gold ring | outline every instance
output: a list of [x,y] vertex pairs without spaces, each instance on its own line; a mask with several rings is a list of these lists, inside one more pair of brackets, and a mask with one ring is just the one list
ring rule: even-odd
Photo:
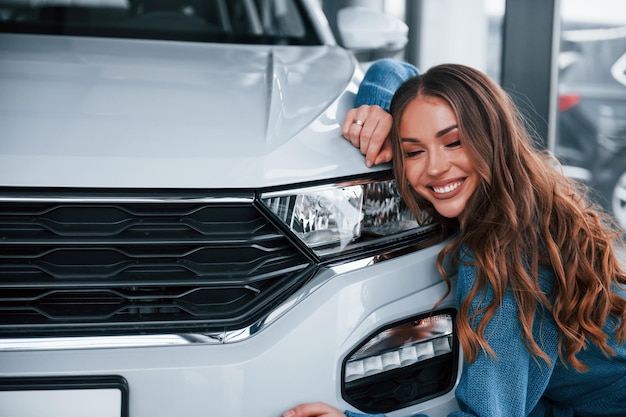
[[362,126],[364,125],[364,121],[358,119],[354,119],[353,122],[353,124],[360,125],[358,126]]

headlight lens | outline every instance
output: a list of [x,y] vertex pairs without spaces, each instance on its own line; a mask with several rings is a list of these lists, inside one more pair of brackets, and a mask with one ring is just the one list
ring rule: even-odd
[[299,238],[319,256],[324,257],[368,246],[375,246],[399,239],[404,239],[433,230],[435,226],[424,219],[417,221],[400,196],[393,178],[384,180],[355,182],[306,188],[295,190],[265,193],[261,197],[262,203]]

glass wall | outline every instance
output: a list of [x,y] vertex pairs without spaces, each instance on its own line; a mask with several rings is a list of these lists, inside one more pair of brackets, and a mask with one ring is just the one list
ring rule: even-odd
[[560,34],[560,49],[558,59],[558,106],[557,125],[554,151],[564,164],[567,174],[590,185],[593,198],[611,212],[622,226],[626,228],[626,2],[622,0],[560,0],[561,29]]
[[[499,82],[501,69],[502,27],[506,0],[319,0],[329,16],[331,27],[336,28],[334,16],[342,7],[355,6],[371,8],[405,21],[409,26],[409,42],[404,51],[399,54],[389,55],[389,57],[406,60],[424,70],[436,64],[447,62],[461,63],[481,69]],[[365,68],[369,64],[369,59],[381,57],[361,57],[357,55]]]
[[500,78],[502,36],[502,24],[505,8],[505,0],[422,0],[419,16],[420,32],[421,36],[418,47],[419,54],[415,58],[416,64],[425,69],[437,64],[451,62],[460,63],[474,67],[485,72],[498,82]]

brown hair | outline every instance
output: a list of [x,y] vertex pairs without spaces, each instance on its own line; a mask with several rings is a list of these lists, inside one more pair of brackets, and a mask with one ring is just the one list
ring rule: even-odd
[[[614,354],[602,326],[610,319],[616,324],[616,338],[622,343],[626,337],[626,301],[612,290],[613,284],[626,285],[626,276],[614,251],[613,243],[623,240],[623,232],[607,214],[587,200],[585,187],[567,178],[550,155],[537,149],[520,113],[506,92],[481,71],[457,64],[443,64],[405,82],[394,95],[391,106],[394,123],[391,131],[394,170],[399,188],[408,205],[417,214],[425,211],[441,222],[446,230],[459,226],[459,232],[441,252],[438,259],[439,269],[450,290],[450,281],[443,268],[443,260],[449,253],[457,264],[459,251],[464,244],[472,251],[477,274],[476,283],[460,306],[458,317],[459,338],[468,362],[475,360],[481,348],[494,355],[485,338],[485,328],[496,312],[507,288],[512,290],[519,308],[519,315],[525,343],[531,353],[551,363],[532,336],[533,322],[538,308],[544,306],[551,311],[559,330],[559,355],[563,363],[569,362],[576,370],[583,371],[587,368],[575,355],[590,342],[596,345],[607,355]],[[438,97],[448,103],[457,116],[459,136],[481,180],[459,219],[446,219],[436,213],[432,205],[413,190],[405,178],[403,155],[398,136],[400,119],[407,105],[419,95]],[[554,276],[553,291],[547,295],[539,285],[539,265],[552,269]],[[494,298],[488,306],[469,315],[472,300],[480,296],[488,286],[493,290]]]

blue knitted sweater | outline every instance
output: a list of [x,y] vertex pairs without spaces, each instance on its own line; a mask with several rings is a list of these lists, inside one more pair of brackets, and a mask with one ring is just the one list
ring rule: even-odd
[[[512,292],[507,291],[500,307],[488,326],[485,334],[489,344],[496,354],[496,360],[484,352],[480,352],[477,359],[470,364],[465,363],[460,380],[455,392],[460,411],[453,412],[448,417],[514,417],[519,416],[544,417],[605,416],[626,417],[626,344],[618,345],[613,337],[615,325],[612,321],[607,322],[605,329],[616,355],[608,358],[594,345],[589,345],[576,356],[590,369],[582,374],[558,359],[558,331],[552,315],[546,311],[537,311],[533,332],[534,339],[549,357],[551,362],[550,367],[542,360],[531,355],[524,345],[521,326],[518,317],[518,308]],[[392,94],[404,80],[418,73],[417,69],[406,63],[385,59],[376,62],[368,69],[357,96],[355,105],[377,104],[388,110]],[[456,293],[457,307],[475,284],[476,276],[475,269],[462,263],[458,268],[458,279]],[[548,291],[552,286],[553,274],[548,270],[542,270],[539,277],[543,288]],[[488,288],[483,301],[476,299],[472,306],[474,310],[486,305],[494,296]],[[473,256],[466,250],[460,258],[471,262]],[[369,416],[346,410],[347,417]],[[626,291],[620,291],[625,297]]]

